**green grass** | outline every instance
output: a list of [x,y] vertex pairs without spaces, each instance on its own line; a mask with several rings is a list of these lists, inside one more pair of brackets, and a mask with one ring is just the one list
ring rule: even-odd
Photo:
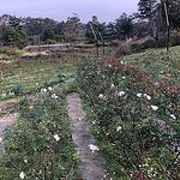
[[[50,61],[27,61],[11,62],[7,68],[0,68],[3,73],[3,78],[0,84],[0,93],[7,93],[6,98],[11,98],[7,95],[11,91],[18,92],[18,103],[20,107],[20,116],[16,125],[11,130],[9,129],[6,134],[6,155],[0,159],[0,179],[6,180],[13,179],[19,179],[20,172],[24,172],[26,175],[25,179],[52,179],[56,180],[63,179],[76,179],[80,178],[80,174],[78,166],[79,160],[77,156],[71,136],[71,126],[67,114],[67,105],[65,99],[66,93],[74,90],[74,77],[76,77],[76,72],[77,68],[87,58],[82,58],[75,56],[64,56],[59,59],[55,59]],[[50,84],[54,91],[49,91],[46,93],[40,93],[41,88],[45,87],[47,88]],[[51,97],[54,92],[58,95],[58,99],[56,100]],[[29,95],[34,91],[36,97],[32,100]],[[54,137],[57,133],[60,139],[57,143]],[[26,94],[28,98],[24,97]]]
[[2,73],[2,78],[0,82],[0,99],[3,99],[8,98],[12,96],[11,92],[18,86],[22,87],[23,94],[33,91],[37,91],[38,89],[42,87],[46,84],[56,84],[59,79],[58,80],[58,75],[61,74],[69,76],[69,74],[70,74],[76,71],[76,67],[83,62],[86,58],[82,58],[70,56],[63,56],[62,58],[56,59],[40,61],[26,61],[22,60],[17,62],[15,61],[7,65],[6,66],[5,68],[1,67],[0,69],[1,75]]
[[[21,106],[19,122],[11,130],[7,131],[6,138],[6,153],[4,157],[0,159],[0,179],[7,180],[13,179],[18,180],[21,172],[25,172],[25,179],[29,180],[34,179],[52,179],[56,180],[65,179],[78,179],[80,175],[78,167],[78,160],[77,156],[71,136],[70,126],[66,110],[66,103],[63,94],[61,94],[61,90],[57,92],[50,92],[39,96],[37,100],[33,103],[29,102],[26,98],[20,102]],[[52,93],[56,93],[58,96],[57,100],[51,97]],[[53,137],[57,134],[60,139],[58,141]]]
[[126,56],[122,59],[129,65],[140,67],[142,70],[146,70],[155,80],[158,80],[164,77],[168,77],[171,78],[172,81],[178,83],[180,82],[180,46],[175,46],[177,47],[172,47],[170,50],[169,56],[169,60],[167,60],[167,53],[165,49],[149,49],[142,53],[134,54],[127,56]]

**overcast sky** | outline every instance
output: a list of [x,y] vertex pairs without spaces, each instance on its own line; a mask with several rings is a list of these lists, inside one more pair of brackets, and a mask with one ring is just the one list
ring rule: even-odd
[[131,13],[137,11],[137,6],[138,0],[0,0],[0,14],[9,14],[24,17],[30,16],[35,17],[49,17],[59,21],[67,19],[67,17],[72,15],[73,12],[78,14],[82,21],[85,22],[91,19],[92,15],[97,15],[99,20],[109,22],[107,21],[112,21],[118,17],[119,17],[122,12]]

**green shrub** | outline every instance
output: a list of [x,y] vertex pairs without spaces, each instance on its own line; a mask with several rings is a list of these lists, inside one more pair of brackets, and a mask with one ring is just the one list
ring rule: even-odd
[[61,83],[65,83],[66,79],[66,76],[64,74],[60,73],[58,75],[58,82]]
[[117,48],[115,52],[115,57],[118,58],[125,55],[130,55],[132,53],[131,44],[128,42],[122,42]]
[[18,83],[16,84],[15,85],[11,87],[11,92],[14,93],[15,96],[19,96],[24,94],[25,90],[24,86],[22,84]]
[[171,43],[174,45],[180,45],[180,30],[173,30],[175,31],[171,32]]
[[142,49],[155,48],[157,47],[156,42],[154,38],[153,38],[150,37],[146,39],[142,42],[141,47]]
[[57,42],[55,40],[51,39],[48,39],[44,42],[47,44],[56,44]]
[[21,49],[25,47],[27,44],[27,35],[24,29],[19,28],[17,29],[11,26],[8,26],[5,30],[3,38],[4,42],[4,44],[10,46],[17,47]]
[[92,114],[91,122],[94,128],[95,134],[98,139],[110,169],[116,174],[115,179],[121,177],[126,177],[131,178],[131,175],[142,174],[148,179],[178,179],[178,173],[177,156],[178,152],[174,149],[174,145],[179,146],[178,142],[179,137],[178,108],[179,101],[178,100],[180,89],[178,85],[173,85],[172,82],[167,79],[162,79],[157,82],[146,72],[134,67],[129,66],[117,60],[112,60],[105,63],[101,61],[92,62],[81,67],[77,81],[79,82],[79,87],[82,93],[84,100],[89,103],[87,104],[90,114]]
[[[166,47],[167,45],[167,35],[165,34],[160,34],[157,41],[152,37],[149,36],[143,39],[138,40],[131,43],[133,53],[134,52],[139,52],[145,49],[154,48],[159,48]],[[179,45],[180,43],[180,31],[176,30],[172,31],[174,32],[170,32],[170,45],[172,46]]]
[[132,50],[135,52],[139,52],[145,49],[151,48],[155,48],[157,47],[157,43],[154,38],[150,37],[146,37],[146,38],[136,41],[133,41],[132,44]]
[[159,48],[166,47],[167,45],[167,36],[163,34],[164,35],[162,35],[158,37],[157,46]]

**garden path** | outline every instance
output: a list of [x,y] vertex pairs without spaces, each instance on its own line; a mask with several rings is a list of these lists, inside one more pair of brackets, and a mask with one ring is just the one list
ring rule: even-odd
[[100,154],[99,152],[99,148],[96,146],[96,142],[91,133],[89,124],[86,120],[86,115],[82,108],[81,103],[80,96],[76,93],[72,93],[67,96],[68,108],[68,114],[70,119],[71,119],[73,126],[72,137],[77,149],[77,151],[80,157],[80,170],[83,177],[83,179],[90,180],[100,180],[109,179],[108,174]]
[[18,117],[18,113],[13,113],[15,114],[7,114],[5,115],[6,116],[0,117],[0,155],[1,155],[5,152],[4,145],[5,132],[6,128],[7,128],[11,126],[16,122]]

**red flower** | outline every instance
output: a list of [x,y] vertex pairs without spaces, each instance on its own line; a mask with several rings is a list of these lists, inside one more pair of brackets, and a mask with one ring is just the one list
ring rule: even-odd
[[134,77],[131,78],[131,83],[134,83],[132,84],[136,83],[136,78]]
[[132,179],[135,180],[148,180],[148,178],[142,173],[141,172],[133,174]]
[[180,88],[176,85],[172,85],[171,88],[171,92],[176,93],[178,93],[180,90]]

